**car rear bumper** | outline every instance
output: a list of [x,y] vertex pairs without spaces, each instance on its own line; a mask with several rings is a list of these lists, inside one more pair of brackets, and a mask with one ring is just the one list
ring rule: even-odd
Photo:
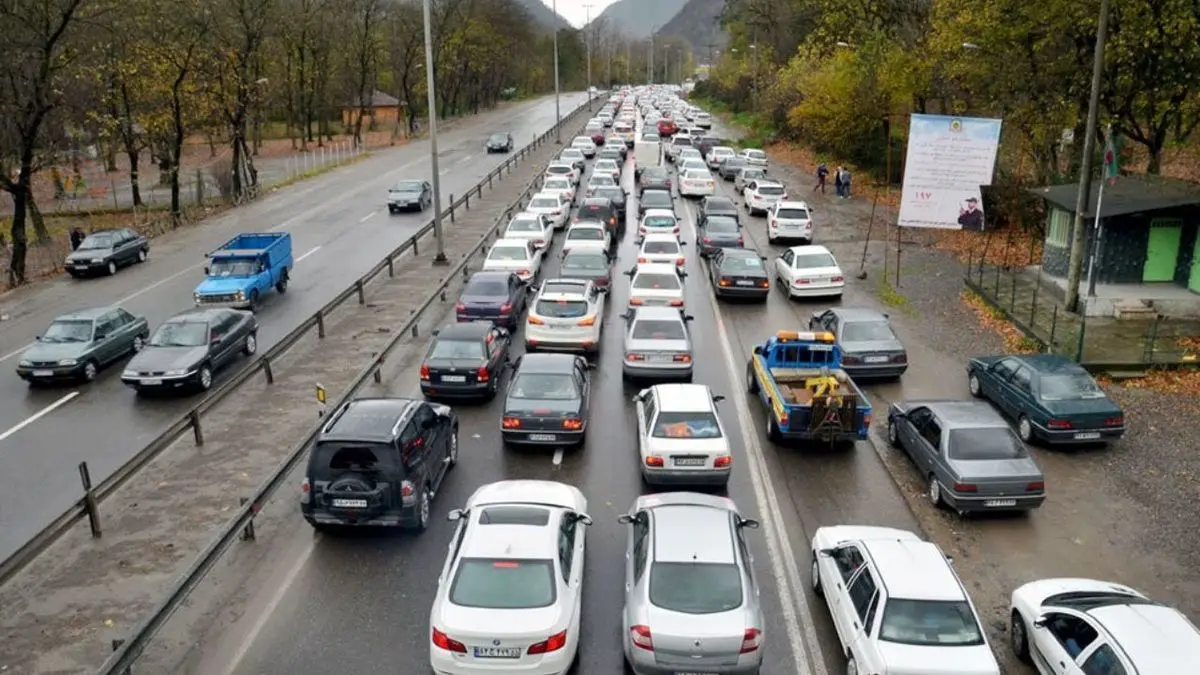
[[636,675],[674,675],[681,673],[701,672],[706,674],[719,675],[754,675],[759,672],[762,664],[761,648],[752,653],[740,655],[736,664],[719,666],[715,665],[702,665],[680,664],[673,665],[659,664],[652,653],[648,653],[643,650],[626,650],[629,664]]
[[840,296],[843,294],[844,284],[824,284],[822,285],[811,284],[800,286],[790,285],[788,290],[789,296],[798,298],[803,297],[821,297]]
[[526,338],[526,352],[541,351],[576,353],[592,353],[599,351],[599,345],[594,339],[578,340],[546,340]]
[[886,364],[880,364],[858,365],[850,366],[843,364],[842,368],[852,379],[891,378],[897,378],[904,374],[907,370],[908,364],[884,363]]
[[487,396],[490,392],[489,383],[466,383],[462,384],[452,383],[431,383],[422,381],[420,386],[422,394],[429,398],[473,398]]
[[513,663],[511,659],[488,659],[497,663],[482,662],[464,654],[454,654],[430,645],[430,665],[435,675],[490,675],[496,673],[507,675],[564,675],[569,671],[575,656],[575,650],[562,649],[550,654],[544,655],[534,663],[526,664]]
[[[1120,439],[1125,432],[1125,426],[1100,429],[1090,429],[1052,430],[1034,426],[1034,434],[1037,439],[1049,445],[1058,445],[1062,446],[1075,445],[1084,445],[1110,442]],[[1078,434],[1083,436],[1077,438]]]
[[584,439],[584,430],[576,431],[554,430],[502,430],[502,439],[506,444],[557,447],[576,445],[582,444]]
[[693,374],[693,363],[654,363],[642,365],[636,362],[624,361],[623,366],[623,375],[626,379],[667,380],[683,380],[690,379]]
[[970,496],[953,493],[948,490],[943,490],[942,495],[943,501],[953,509],[965,513],[976,513],[990,511],[1019,511],[1036,509],[1042,505],[1046,497],[1045,492],[1033,495],[975,496]]
[[416,527],[418,523],[418,518],[415,508],[404,508],[398,510],[394,509],[362,519],[356,519],[349,517],[331,514],[321,509],[304,510],[303,515],[306,521],[312,526],[358,527],[395,528],[399,527],[408,528]]
[[[728,483],[731,472],[731,468],[713,469],[692,469],[660,468],[642,466],[642,472],[643,478],[647,484],[656,485],[686,485],[721,486]],[[672,669],[672,673],[679,672]],[[708,672],[707,667],[703,671]]]
[[769,295],[770,289],[769,284],[768,287],[747,287],[729,286],[725,287],[719,286],[714,286],[714,292],[718,297],[731,298],[764,298]]

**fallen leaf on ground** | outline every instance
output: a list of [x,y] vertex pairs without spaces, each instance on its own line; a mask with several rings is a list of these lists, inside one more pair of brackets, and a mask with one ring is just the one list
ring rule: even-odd
[[1026,336],[1004,317],[1003,313],[989,304],[977,294],[965,289],[960,295],[961,301],[975,313],[978,322],[981,327],[993,331],[1003,339],[1006,353],[1015,354],[1034,354],[1040,352],[1040,346],[1037,341]]

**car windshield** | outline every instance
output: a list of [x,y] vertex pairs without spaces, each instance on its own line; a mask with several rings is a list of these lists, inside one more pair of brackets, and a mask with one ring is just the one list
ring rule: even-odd
[[586,316],[588,312],[588,303],[583,300],[568,300],[564,299],[554,300],[541,299],[537,302],[535,313],[540,316],[550,318],[580,318]]
[[554,400],[573,400],[578,398],[578,394],[573,376],[565,373],[521,373],[517,377],[508,396],[517,399]]
[[598,271],[607,269],[608,264],[607,258],[602,254],[569,253],[563,260],[561,266],[565,270],[593,270]]
[[464,607],[507,610],[549,607],[557,600],[553,566],[551,560],[514,560],[465,558],[460,561],[449,594],[449,600],[452,604]]
[[741,176],[743,180],[750,180],[765,177],[765,172],[761,169],[741,169]]
[[649,216],[644,219],[643,224],[649,228],[674,228],[677,222],[675,218],[667,216]]
[[1083,373],[1075,373],[1066,375],[1047,375],[1040,378],[1039,389],[1039,398],[1048,401],[1079,400],[1105,398],[1106,394],[1100,388],[1090,375]]
[[729,218],[710,218],[706,223],[704,228],[707,233],[736,234],[739,230],[737,221]]
[[809,214],[807,210],[798,208],[779,208],[775,216],[779,219],[800,220],[809,220]]
[[418,181],[401,181],[393,186],[390,190],[397,192],[417,192],[422,190],[422,183]]
[[634,325],[631,334],[631,339],[650,340],[682,340],[687,338],[686,329],[681,321],[657,319],[638,320]]
[[749,158],[754,159],[765,159],[766,155],[764,151],[760,150],[755,150],[751,149],[745,151],[745,155]]
[[721,438],[722,434],[716,418],[711,412],[661,412],[656,420],[652,436],[656,438],[712,439]]
[[759,257],[737,256],[727,256],[722,260],[721,269],[723,272],[734,273],[760,273],[765,269],[762,261]]
[[773,196],[780,196],[786,192],[782,186],[774,185],[760,185],[757,190],[760,195]]
[[984,639],[971,607],[966,601],[941,601],[898,599],[889,599],[886,604],[880,625],[879,640],[913,646],[975,646],[984,644]]
[[1025,446],[1008,427],[993,427],[995,428],[951,429],[947,438],[949,458],[957,460],[1002,460],[1023,458],[1028,456]]
[[792,267],[801,269],[836,267],[836,262],[832,255],[828,253],[812,253],[796,255]]
[[426,359],[434,360],[438,359],[457,360],[484,360],[483,346],[478,339],[439,339],[434,342]]
[[497,279],[471,279],[464,289],[463,295],[470,296],[479,296],[508,297],[508,285],[505,281]]
[[661,273],[639,273],[633,279],[632,286],[634,289],[649,290],[678,290],[681,288],[680,281],[677,275]]
[[84,320],[56,320],[50,324],[45,333],[41,336],[40,341],[46,343],[66,343],[87,342],[91,340],[93,325],[92,321]]
[[93,250],[108,249],[113,247],[116,241],[116,236],[111,233],[99,233],[87,236],[80,244],[79,250]]
[[252,276],[256,275],[259,271],[260,264],[256,260],[241,258],[229,258],[225,259],[217,259],[212,261],[205,276],[214,277],[229,277]]
[[879,320],[872,321],[855,321],[846,323],[842,330],[842,340],[850,342],[889,341],[897,339],[888,322]]
[[[589,186],[596,187],[603,187],[616,186],[616,182],[612,175],[606,174],[594,174],[589,181]],[[599,170],[601,167],[597,167]]]
[[602,159],[597,161],[593,170],[600,171],[614,171],[618,169],[618,167],[614,160],[608,159]]
[[734,564],[722,564],[680,562],[654,562],[650,570],[649,589],[649,600],[656,607],[687,614],[712,614],[729,611],[740,607],[743,601],[743,593],[740,570]]
[[529,209],[556,209],[560,207],[560,203],[558,199],[553,197],[534,197],[529,204]]
[[508,139],[506,135],[501,133],[496,133],[498,134],[494,134],[490,137],[490,141],[494,143],[507,143]]
[[532,232],[541,233],[543,230],[542,225],[537,220],[523,219],[519,219],[511,222],[507,229],[508,232]]
[[490,253],[488,259],[498,261],[524,261],[528,259],[527,250],[525,247],[513,246],[494,246]]
[[680,247],[677,241],[646,241],[642,248],[642,252],[648,254],[668,254],[673,255],[679,253]]
[[603,241],[605,233],[603,229],[589,227],[587,228],[572,228],[568,233],[566,239],[571,240]]
[[705,172],[698,170],[687,170],[684,174],[684,178],[690,180],[700,180],[709,179],[710,175]]
[[152,336],[149,342],[150,346],[171,347],[196,347],[206,345],[208,337],[208,326],[206,322],[190,321],[171,321],[161,325]]
[[573,167],[561,165],[556,166],[549,166],[547,169],[547,173],[552,174],[568,174],[573,172]]

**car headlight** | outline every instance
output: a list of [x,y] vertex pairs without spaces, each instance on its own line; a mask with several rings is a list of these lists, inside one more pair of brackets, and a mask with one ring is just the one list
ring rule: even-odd
[[19,361],[19,366],[25,367],[29,367],[32,366],[32,362],[27,360],[23,360]]
[[165,375],[170,376],[181,376],[187,374],[189,371],[182,369],[177,369],[175,370],[170,370],[165,372]]
[[245,296],[244,291],[240,290],[238,290],[235,295],[236,299],[240,301],[244,300]]
[[122,372],[122,378],[133,378],[138,376],[138,371],[131,369],[127,369]]
[[63,366],[72,366],[77,365],[78,361],[75,359],[64,359],[57,361],[58,365]]
[[97,264],[102,263],[103,263],[103,259],[101,258],[94,258],[89,262]]

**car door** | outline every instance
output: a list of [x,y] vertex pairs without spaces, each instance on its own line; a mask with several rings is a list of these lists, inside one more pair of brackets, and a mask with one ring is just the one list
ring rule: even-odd
[[1025,365],[1019,365],[1015,372],[1001,388],[1001,400],[1000,405],[1004,412],[1015,420],[1025,411],[1025,401],[1032,397],[1032,384],[1033,374],[1031,369]]
[[645,395],[638,400],[636,415],[638,428],[639,462],[643,462],[647,454],[648,438],[655,416],[657,409],[656,395],[654,390],[646,390]]
[[434,492],[437,492],[449,466],[448,435],[448,426],[442,423],[442,419],[436,414],[428,403],[419,403],[418,408],[414,411],[412,421],[419,436],[423,441],[424,452],[429,458],[426,463],[427,479],[433,487]]
[[111,335],[109,342],[111,350],[107,357],[107,362],[114,361],[123,357],[132,350],[132,342],[137,333],[136,321],[133,316],[121,309],[114,309],[106,314],[104,318],[109,324]]
[[944,433],[939,421],[935,416],[930,415],[920,429],[920,442],[914,447],[913,458],[922,471],[922,475],[926,476],[930,473],[936,473],[939,479],[945,479],[945,476],[937,472],[941,447]]
[[854,635],[849,617],[854,612],[849,594],[849,588],[859,570],[865,568],[865,560],[859,548],[852,544],[846,544],[836,548],[828,558],[827,569],[823,569],[821,577],[832,619],[843,645],[848,646],[852,643]]
[[115,324],[112,318],[112,313],[108,312],[99,316],[95,321],[91,348],[86,356],[95,360],[99,366],[106,365],[119,356],[117,345],[119,341]]
[[1082,658],[1089,648],[1098,638],[1098,632],[1082,617],[1073,612],[1061,611],[1051,611],[1044,614],[1032,627],[1032,656],[1043,666],[1046,671],[1055,675],[1081,675],[1081,670],[1076,661]]
[[503,372],[506,361],[506,357],[511,337],[507,330],[497,327],[492,327],[489,332],[486,339],[486,352],[488,356],[488,370],[491,378],[497,381]]
[[784,288],[790,288],[792,276],[792,263],[794,259],[794,251],[789,249],[776,259],[775,263],[776,275],[777,279],[788,285]]
[[210,353],[218,367],[223,365],[230,360],[236,352],[235,348],[239,343],[236,333],[238,318],[236,314],[230,312],[219,315],[210,322]]
[[907,454],[916,462],[915,454],[923,441],[922,430],[927,422],[931,419],[932,414],[927,407],[918,407],[909,411],[905,420],[900,423],[897,430],[903,447]]
[[562,583],[565,590],[565,596],[571,600],[571,623],[568,630],[577,633],[581,615],[581,593],[584,562],[582,555],[582,531],[577,520],[569,517],[570,513],[564,513],[559,529],[558,538],[558,554]]
[[586,420],[590,404],[590,379],[587,375],[587,361],[582,357],[578,357],[575,362],[574,373],[576,384],[581,394],[580,417]]
[[[640,603],[640,588],[643,582],[648,564],[650,541],[650,514],[644,510],[634,514],[633,520],[630,524],[626,557],[625,596],[622,636],[628,636],[630,627],[638,620],[632,613]],[[623,640],[628,647],[628,637]]]
[[851,584],[850,593],[852,604],[852,612],[850,616],[852,636],[852,642],[850,648],[860,672],[873,673],[883,671],[887,666],[876,648],[876,644],[871,635],[876,621],[881,600],[881,594],[871,568],[867,565],[860,572]]
[[1015,359],[1005,358],[991,365],[979,378],[982,391],[985,397],[1000,407],[1003,389],[1015,371],[1018,365]]

